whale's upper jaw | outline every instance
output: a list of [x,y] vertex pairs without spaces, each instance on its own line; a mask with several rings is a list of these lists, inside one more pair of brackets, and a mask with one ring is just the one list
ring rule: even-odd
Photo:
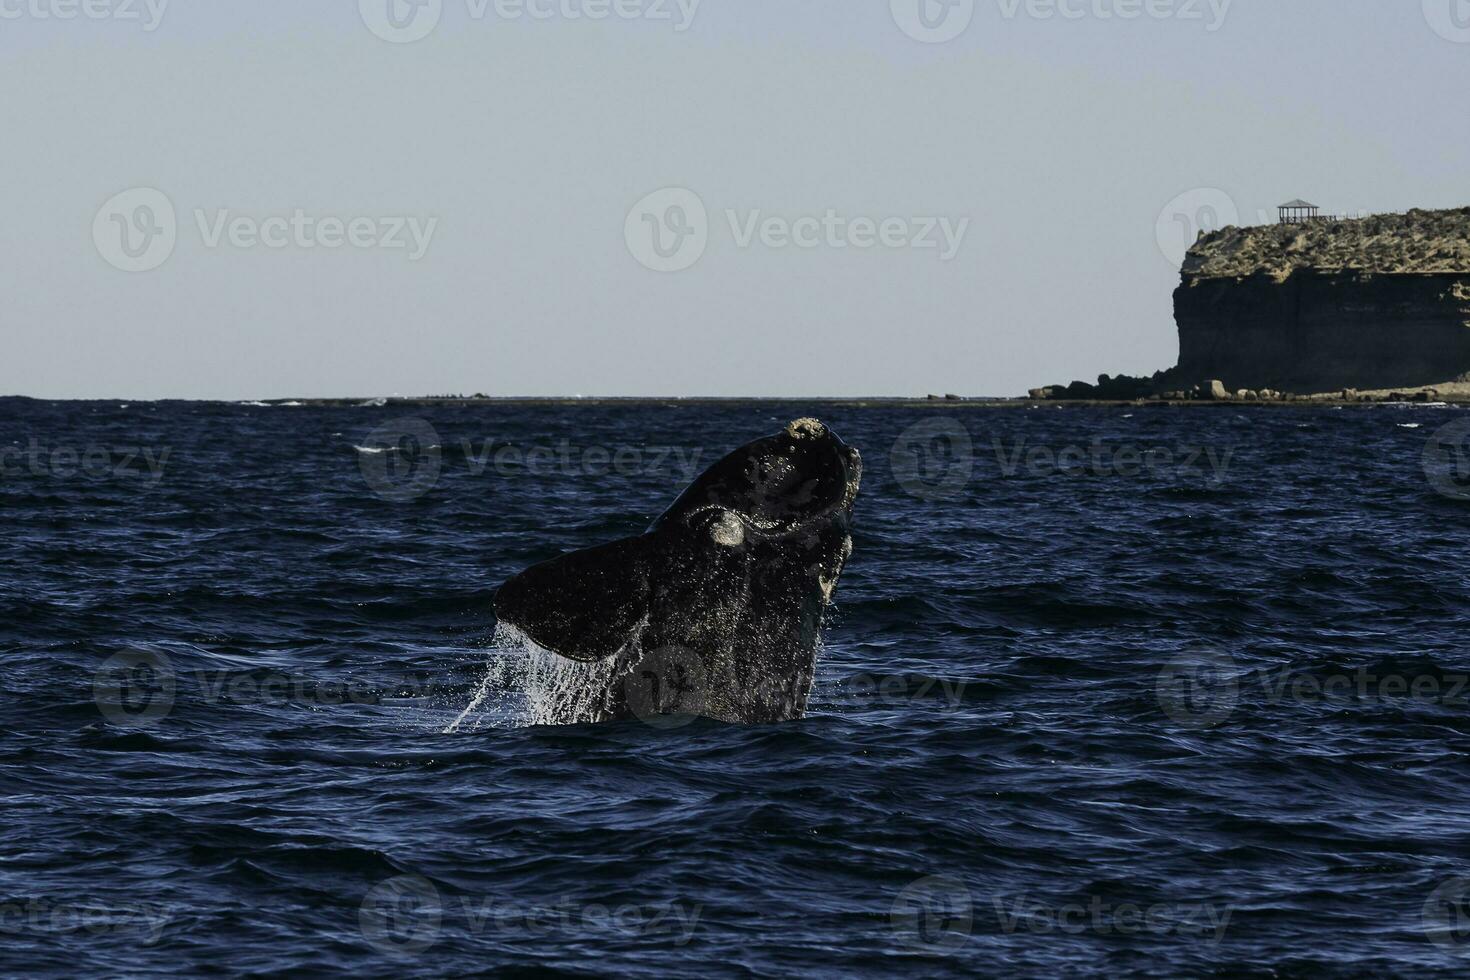
[[782,537],[849,512],[857,493],[861,470],[860,456],[819,419],[803,418],[792,421],[779,433],[743,446],[721,459],[695,480],[654,524],[654,528],[673,523],[686,523],[713,509],[730,512],[758,537]]
[[789,424],[784,432],[799,452],[806,449],[802,461],[821,488],[810,501],[811,506],[796,525],[806,526],[838,516],[849,516],[861,485],[862,461],[860,451],[850,446],[817,419],[803,418]]

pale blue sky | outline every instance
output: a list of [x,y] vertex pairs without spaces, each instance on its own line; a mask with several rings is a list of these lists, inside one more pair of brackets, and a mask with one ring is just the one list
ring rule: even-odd
[[[775,395],[1019,394],[1033,385],[1172,366],[1177,352],[1170,294],[1178,278],[1158,234],[1184,234],[1166,206],[1197,188],[1218,189],[1246,221],[1297,195],[1336,211],[1470,206],[1470,0],[1233,0],[1133,0],[1137,19],[1097,16],[1129,9],[1129,0],[1058,0],[1082,16],[1041,18],[1045,0],[976,0],[969,27],[945,44],[907,37],[886,0],[701,0],[686,31],[675,0],[615,0],[636,13],[665,7],[673,19],[503,19],[474,0],[445,0],[437,27],[415,43],[388,43],[370,31],[357,0],[172,0],[152,32],[135,20],[48,17],[68,0],[0,0],[0,127],[5,149],[1,393],[56,397],[263,397],[437,393]],[[634,204],[670,186],[692,192],[707,210],[705,252],[682,271],[651,272],[628,242],[643,224]],[[119,218],[98,209],[133,187],[160,190],[176,210],[176,242],[158,267],[134,273],[115,268],[123,221],[161,218],[126,197]],[[841,220],[897,218],[891,246],[862,247],[858,228],[779,249],[780,227],[741,243],[751,220],[821,218],[830,211]],[[363,220],[362,247],[263,247],[250,234],[282,231],[297,208],[309,219]],[[937,218],[965,231],[953,256],[905,245]],[[415,221],[425,247],[378,248],[398,219]],[[211,236],[224,212],[250,219],[235,241]],[[74,0],[112,13],[125,0]],[[598,0],[555,0],[585,12]],[[1190,194],[1185,210],[1219,196]]]

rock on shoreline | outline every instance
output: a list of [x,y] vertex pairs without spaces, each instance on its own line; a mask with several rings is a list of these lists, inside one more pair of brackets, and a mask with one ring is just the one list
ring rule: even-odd
[[1431,386],[1453,393],[1470,379],[1470,208],[1242,228],[1230,227],[1202,236],[1186,255],[1173,301],[1181,348],[1178,366],[1147,379],[1101,377],[1095,386],[1082,383],[1032,390],[1032,397],[1053,400],[1121,400],[1175,395],[1170,400],[1245,400],[1264,391],[1336,396],[1353,389],[1353,400],[1387,400],[1396,392],[1414,397]]

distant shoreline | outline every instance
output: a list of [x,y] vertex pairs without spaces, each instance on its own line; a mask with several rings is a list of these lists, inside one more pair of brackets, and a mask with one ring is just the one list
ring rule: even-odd
[[930,398],[801,396],[797,397],[748,396],[744,397],[612,396],[583,397],[561,396],[524,396],[457,398],[436,397],[227,399],[65,398],[39,398],[31,396],[0,396],[0,406],[12,401],[91,404],[99,403],[216,405],[252,408],[345,408],[366,409],[481,407],[516,405],[528,407],[623,406],[718,406],[804,404],[856,409],[879,408],[942,409],[1083,409],[1087,408],[1198,409],[1280,409],[1446,405],[1470,407],[1470,393],[1442,393],[1429,399],[1412,392],[1402,398],[1345,399],[1338,395],[1298,396],[1288,401],[1141,400],[1047,400],[988,397],[937,399]]

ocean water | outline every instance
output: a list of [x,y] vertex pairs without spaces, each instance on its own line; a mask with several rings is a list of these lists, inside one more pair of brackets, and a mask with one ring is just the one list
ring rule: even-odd
[[[0,815],[0,974],[37,977],[177,975],[526,976],[1451,976],[1470,967],[1470,653],[1467,649],[1470,413],[1435,407],[1348,409],[1027,409],[757,402],[319,408],[308,406],[0,400]],[[865,454],[851,560],[839,586],[807,718],[750,728],[676,718],[582,727],[543,727],[549,665],[496,627],[489,598],[502,580],[539,560],[641,531],[704,465],[799,416],[819,416]]]

